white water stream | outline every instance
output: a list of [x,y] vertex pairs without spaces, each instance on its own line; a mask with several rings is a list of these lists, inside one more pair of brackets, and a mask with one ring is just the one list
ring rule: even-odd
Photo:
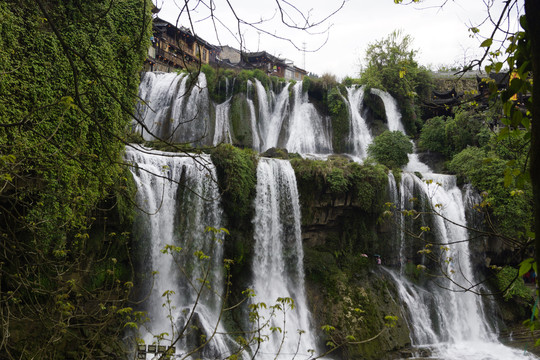
[[212,145],[212,140],[209,136],[210,131],[209,112],[210,104],[205,74],[201,72],[195,82],[191,83],[190,77],[183,74],[148,72],[143,75],[139,88],[139,95],[143,102],[138,107],[138,120],[145,126],[137,125],[145,140],[154,140],[158,138],[171,142],[180,143],[190,143],[200,145]]
[[[256,295],[253,302],[266,304],[268,308],[260,310],[261,322],[269,321],[269,325],[264,330],[263,335],[268,337],[268,341],[262,343],[256,359],[274,359],[278,353],[278,359],[307,359],[311,357],[310,349],[316,352],[316,341],[310,325],[310,313],[307,306],[304,283],[303,256],[300,223],[300,209],[295,175],[289,161],[261,158],[257,170],[257,190],[255,202],[256,215],[253,221],[255,229],[255,256],[253,260],[254,291]],[[282,307],[286,311],[277,311],[273,316],[270,307],[278,303],[278,298],[292,298],[294,302],[294,309],[290,309],[286,303]],[[281,328],[272,332],[269,327]]]
[[[153,280],[147,279],[147,287],[150,293],[145,305],[150,321],[141,328],[141,334],[146,344],[175,345],[177,356],[183,356],[194,349],[199,337],[204,334],[209,341],[202,351],[194,354],[206,359],[221,358],[236,348],[234,342],[227,336],[220,320],[221,306],[220,297],[223,292],[223,245],[212,238],[212,234],[205,232],[205,226],[212,226],[219,229],[222,225],[222,212],[219,202],[219,192],[214,180],[216,176],[215,169],[208,156],[181,157],[176,154],[153,151],[143,148],[133,149],[128,147],[125,157],[127,161],[133,164],[132,173],[137,186],[137,204],[141,210],[136,221],[139,229],[140,241],[147,243],[143,271],[149,277],[153,272],[157,272]],[[170,253],[162,252],[168,246],[174,246],[181,250]],[[200,250],[210,258],[204,260],[194,254]],[[199,279],[203,279],[208,286],[203,286]],[[200,329],[194,332],[192,325]],[[187,321],[189,326],[184,330]]]
[[[388,270],[396,283],[401,299],[410,313],[408,320],[413,345],[430,347],[433,351],[433,358],[452,360],[477,360],[537,359],[534,355],[504,346],[497,341],[495,330],[490,326],[484,308],[482,296],[472,293],[485,290],[480,286],[472,286],[480,282],[473,270],[469,248],[467,224],[465,213],[465,204],[470,205],[474,203],[474,192],[470,190],[463,192],[457,187],[455,177],[450,175],[433,174],[427,165],[421,162],[416,154],[412,154],[401,176],[400,193],[399,197],[394,193],[398,190],[392,176],[389,180],[391,199],[399,198],[399,211],[413,208],[410,199],[419,198],[422,207],[427,202],[431,204],[428,210],[432,212],[431,221],[434,228],[429,231],[435,234],[436,242],[446,245],[432,249],[435,253],[439,253],[441,269],[444,275],[433,281],[424,289],[413,284],[404,277],[403,270],[411,252],[405,232],[400,232],[400,274]],[[388,93],[371,90],[381,97],[385,105],[389,130],[405,131],[394,99]],[[407,226],[405,216],[400,214],[400,224]],[[416,176],[413,172],[421,172],[422,179]],[[421,207],[418,211],[426,211]]]
[[364,160],[367,156],[367,149],[373,138],[364,118],[360,114],[364,93],[363,87],[347,87],[347,99],[344,98],[347,104],[349,111],[349,115],[350,129],[348,142],[352,148],[352,155],[359,158],[357,160]]

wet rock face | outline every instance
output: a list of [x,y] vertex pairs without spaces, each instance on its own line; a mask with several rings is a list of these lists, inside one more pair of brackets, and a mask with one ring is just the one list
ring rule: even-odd
[[[347,346],[339,350],[339,354],[335,354],[336,358],[351,359],[379,359],[388,358],[392,352],[410,345],[409,330],[393,283],[377,264],[375,254],[381,255],[385,265],[389,265],[393,260],[392,249],[393,233],[392,226],[384,222],[378,222],[379,214],[367,212],[354,198],[353,194],[349,192],[337,195],[323,189],[314,192],[315,186],[307,190],[299,184],[300,198],[302,209],[302,236],[304,247],[304,262],[308,302],[317,328],[329,324],[337,328],[334,337],[343,342],[349,334],[359,341],[373,337],[385,329],[376,339],[365,344]],[[398,316],[394,327],[388,329],[385,324],[386,315]]]

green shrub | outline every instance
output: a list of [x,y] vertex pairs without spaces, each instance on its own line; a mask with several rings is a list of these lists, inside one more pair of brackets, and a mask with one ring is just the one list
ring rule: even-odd
[[334,152],[339,153],[343,153],[347,152],[346,145],[350,130],[349,112],[346,104],[338,88],[334,86],[328,93],[327,100],[328,112],[331,118],[333,134],[333,138],[332,139]]
[[400,167],[406,165],[408,162],[408,154],[413,153],[413,147],[411,142],[406,135],[399,131],[386,131],[375,138],[368,148],[368,154],[374,158],[379,163],[391,168]]
[[503,296],[506,301],[516,297],[521,298],[530,303],[532,300],[531,290],[526,287],[524,281],[522,277],[518,276],[518,270],[510,266],[506,266],[497,272],[496,277],[496,283],[498,290],[503,292]]
[[214,149],[211,154],[211,158],[216,168],[223,199],[222,203],[226,212],[229,216],[234,225],[251,220],[252,210],[252,203],[255,197],[256,191],[256,180],[257,157],[255,153],[250,149],[240,149],[228,144],[223,144]]
[[445,154],[447,153],[446,138],[445,128],[446,124],[446,118],[442,116],[438,116],[427,120],[422,129],[421,132],[418,145],[420,150],[429,151],[433,151]]
[[326,178],[329,188],[332,193],[344,193],[348,190],[349,186],[349,182],[345,177],[343,169],[337,168],[333,168]]
[[530,184],[526,184],[523,189],[516,190],[505,185],[505,180],[507,168],[507,162],[482,149],[474,147],[468,147],[455,156],[447,165],[449,170],[457,174],[460,181],[468,181],[484,194],[483,207],[487,208],[495,218],[490,223],[494,226],[494,230],[515,239],[526,239],[532,223],[532,192]]

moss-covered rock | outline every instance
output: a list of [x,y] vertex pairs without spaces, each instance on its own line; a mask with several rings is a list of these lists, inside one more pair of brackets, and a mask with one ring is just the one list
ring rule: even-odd
[[231,100],[230,115],[230,122],[232,127],[233,139],[233,144],[243,147],[253,147],[253,138],[250,121],[251,115],[249,107],[247,102],[245,93],[239,93],[234,95]]
[[[377,266],[373,258],[366,258],[360,253],[341,253],[332,254],[321,249],[306,248],[304,258],[308,297],[314,316],[318,322],[317,327],[321,328],[328,324],[335,328],[326,339],[327,350],[330,350],[329,341],[338,344],[349,341],[353,343],[377,337],[370,341],[360,344],[351,344],[341,348],[334,355],[340,358],[353,359],[382,359],[387,353],[410,345],[409,331],[398,302],[394,299],[399,297],[392,281]],[[388,316],[396,317],[397,321],[391,321],[393,327],[389,327]],[[321,336],[326,336],[321,331]]]
[[253,247],[253,229],[252,220],[254,216],[254,209],[253,204],[256,193],[256,173],[258,157],[251,149],[240,149],[228,144],[223,144],[214,149],[211,154],[212,161],[216,167],[219,185],[222,193],[222,203],[226,217],[226,227],[229,231],[230,235],[226,237],[224,258],[234,260],[235,264],[232,268],[233,277],[237,283],[244,283],[249,273],[248,266]]
[[328,113],[331,119],[333,133],[332,142],[334,152],[339,153],[344,153],[349,151],[348,147],[347,147],[350,128],[349,112],[344,99],[338,87],[334,87],[329,91],[327,103],[328,105]]
[[379,135],[386,130],[388,130],[387,121],[386,110],[383,102],[380,96],[373,94],[369,91],[364,92],[363,104],[364,106],[363,111],[363,115],[370,129],[373,136],[375,137]]

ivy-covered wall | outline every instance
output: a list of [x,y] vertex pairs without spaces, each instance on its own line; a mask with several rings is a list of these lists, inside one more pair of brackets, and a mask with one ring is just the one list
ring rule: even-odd
[[11,358],[77,358],[122,357],[124,349],[120,334],[135,315],[125,304],[130,287],[129,246],[130,215],[133,184],[126,169],[122,165],[123,139],[135,105],[139,76],[149,43],[151,24],[151,2],[143,0],[123,0],[114,2],[31,0],[14,1],[8,0],[0,3],[0,142],[0,238],[2,250],[0,272],[2,296],[0,316],[5,330],[0,352]]

